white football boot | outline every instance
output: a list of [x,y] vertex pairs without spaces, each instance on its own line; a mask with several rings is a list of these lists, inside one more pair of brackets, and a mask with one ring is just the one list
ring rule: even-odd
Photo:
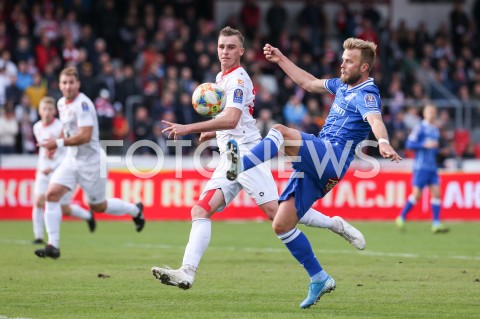
[[365,249],[366,243],[365,239],[362,233],[357,229],[351,225],[342,218],[338,216],[331,217],[334,222],[334,226],[331,230],[339,235],[349,242],[352,246],[359,250]]
[[178,269],[172,269],[167,266],[163,266],[166,268],[154,267],[151,268],[153,274],[156,279],[160,280],[162,284],[175,286],[185,290],[191,288],[193,284],[194,278],[192,275],[187,274],[186,268],[182,267]]

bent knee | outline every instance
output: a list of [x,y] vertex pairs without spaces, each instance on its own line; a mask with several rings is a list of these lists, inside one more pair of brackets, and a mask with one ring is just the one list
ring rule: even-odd
[[278,131],[283,135],[287,132],[289,128],[287,126],[280,124],[276,124],[272,126],[272,128]]
[[276,234],[278,235],[286,233],[292,229],[294,229],[288,225],[284,224],[285,223],[278,222],[274,220],[272,223],[272,228],[275,233]]
[[89,203],[90,210],[91,209],[93,211],[101,213],[101,212],[105,212],[106,208],[107,210],[107,205],[106,201],[102,203],[99,203],[95,204]]
[[206,210],[206,209],[198,205],[194,205],[191,209],[191,218],[192,220],[200,218],[209,218],[210,216],[210,212]]

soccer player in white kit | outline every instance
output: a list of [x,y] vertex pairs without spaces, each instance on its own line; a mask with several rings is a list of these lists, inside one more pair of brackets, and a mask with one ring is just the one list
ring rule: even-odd
[[[44,213],[45,197],[50,179],[53,173],[63,160],[65,155],[65,150],[62,148],[53,152],[47,151],[44,147],[40,147],[34,188],[35,200],[32,211],[32,220],[34,236],[33,244],[43,244],[44,228]],[[51,138],[55,139],[61,137],[62,128],[62,124],[60,120],[55,117],[56,112],[55,99],[51,97],[47,96],[42,98],[39,104],[39,112],[41,120],[34,124],[33,131],[38,144],[42,144]],[[91,232],[95,230],[96,225],[93,212],[90,212],[75,204],[70,204],[72,192],[68,192],[60,200],[62,212],[63,215],[70,215],[82,219],[86,221]]]
[[[211,217],[215,212],[223,210],[235,197],[242,188],[255,200],[257,204],[272,221],[278,209],[278,194],[277,187],[271,172],[269,163],[264,163],[241,175],[234,181],[229,181],[226,177],[228,166],[226,145],[228,141],[234,137],[238,138],[238,146],[240,150],[248,154],[253,146],[261,140],[261,136],[255,124],[256,120],[252,117],[255,94],[253,84],[245,69],[240,65],[241,57],[244,53],[244,39],[240,31],[226,27],[219,32],[217,52],[221,66],[221,71],[216,78],[216,83],[224,89],[227,99],[225,109],[212,120],[185,125],[162,121],[168,126],[164,131],[175,138],[193,133],[201,133],[200,141],[216,137],[220,152],[220,163],[205,187],[198,202],[191,209],[192,226],[188,243],[186,247],[181,269],[175,269],[155,267],[151,269],[154,276],[164,284],[176,286],[183,289],[188,289],[192,286],[195,274],[201,258],[208,247],[211,237]],[[309,213],[301,223],[314,227],[331,228],[332,222],[329,217],[315,211]],[[338,233],[343,237],[345,233],[342,228]]]
[[63,125],[63,137],[49,140],[41,145],[49,151],[66,147],[66,154],[65,158],[53,174],[46,194],[45,221],[48,237],[48,244],[45,248],[36,250],[35,254],[40,257],[58,258],[60,254],[60,233],[61,215],[60,200],[66,193],[75,189],[78,184],[86,195],[91,210],[118,216],[128,214],[132,217],[138,232],[143,229],[145,222],[143,215],[143,203],[132,204],[119,199],[113,198],[106,199],[106,187],[107,179],[106,172],[102,172],[102,165],[106,165],[105,152],[100,148],[97,114],[93,103],[87,96],[80,92],[80,83],[76,67],[67,67],[61,71],[59,85],[63,96],[57,103],[60,119]]

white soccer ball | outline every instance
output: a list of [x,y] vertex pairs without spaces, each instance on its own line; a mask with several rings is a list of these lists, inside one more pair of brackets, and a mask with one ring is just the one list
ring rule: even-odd
[[203,83],[196,88],[192,95],[192,103],[193,107],[197,113],[203,116],[212,117],[217,115],[222,112],[225,106],[226,102],[226,95],[223,89],[218,85],[214,83]]

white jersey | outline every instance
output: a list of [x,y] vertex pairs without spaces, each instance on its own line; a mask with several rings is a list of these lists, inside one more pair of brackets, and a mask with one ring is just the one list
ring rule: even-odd
[[[240,119],[237,125],[234,129],[218,131],[216,133],[217,141],[221,154],[225,151],[228,140],[235,139],[239,145],[262,139],[261,135],[256,125],[256,120],[252,117],[253,112],[255,95],[253,84],[249,76],[243,67],[239,66],[225,73],[220,72],[216,77],[216,84],[222,87],[226,94],[227,99],[225,108],[239,108],[242,112]],[[218,117],[225,116],[225,110],[217,116]]]
[[[44,125],[41,120],[34,124],[33,128],[33,132],[38,143],[42,144],[51,139],[56,139],[60,136],[62,129],[62,124],[59,119],[55,118],[49,125]],[[60,148],[56,149],[54,153],[52,158],[48,158],[46,154],[46,150],[44,147],[40,147],[39,152],[39,158],[37,166],[37,171],[42,171],[48,168],[54,169],[59,166],[65,155],[65,151],[64,148]]]
[[67,146],[67,159],[72,159],[76,162],[78,166],[82,166],[86,167],[95,163],[95,166],[99,165],[100,161],[100,154],[99,131],[97,115],[95,107],[92,101],[87,96],[80,92],[73,101],[66,101],[65,97],[63,97],[58,101],[57,105],[61,121],[63,125],[63,132],[65,137],[69,137],[78,134],[80,127],[92,126],[93,128],[91,140],[87,143],[76,146]]

